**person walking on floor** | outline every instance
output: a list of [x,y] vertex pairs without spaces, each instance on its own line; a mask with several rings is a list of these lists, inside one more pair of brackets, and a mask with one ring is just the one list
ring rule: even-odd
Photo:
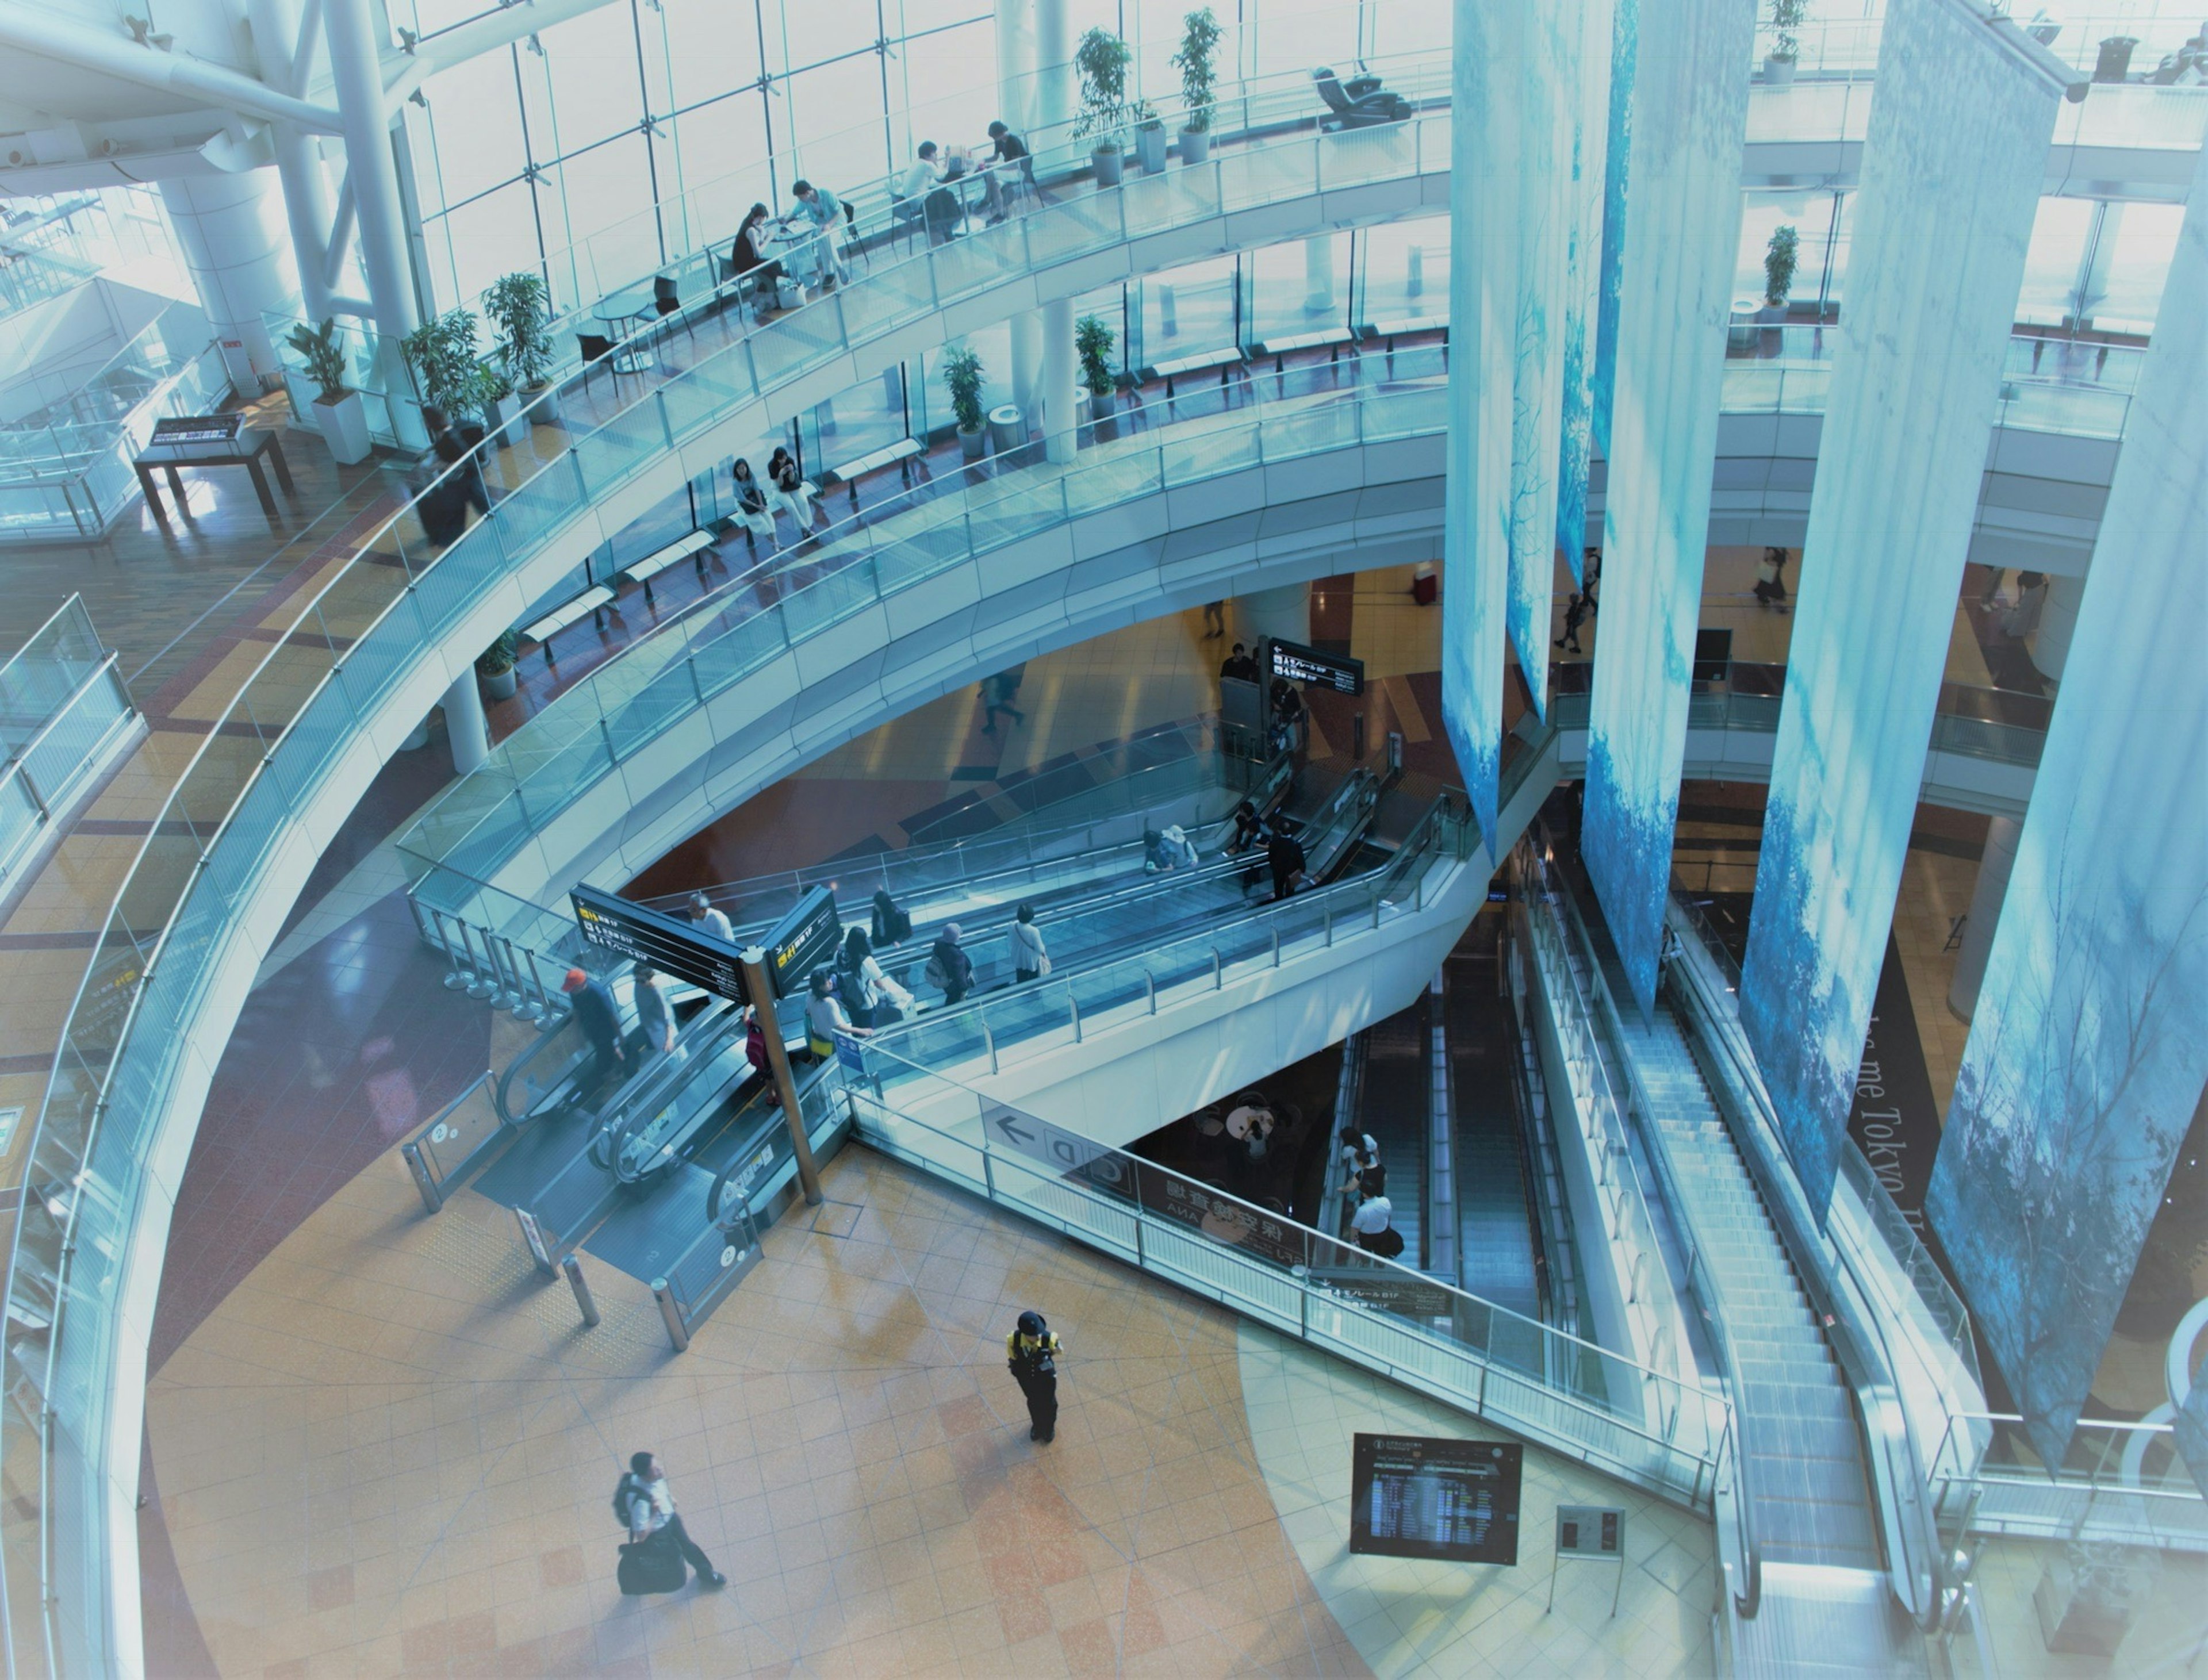
[[1016,982],[1025,982],[1047,975],[1052,967],[1044,939],[1035,922],[1033,905],[1023,902],[1018,905],[1010,938],[1014,957]]
[[627,1058],[618,1007],[606,983],[576,967],[567,970],[561,985],[573,1014],[591,1051],[593,1058],[583,1089],[593,1092],[625,1066]]
[[1025,1399],[1031,1418],[1030,1440],[1048,1444],[1053,1438],[1058,1411],[1056,1365],[1064,1350],[1058,1335],[1049,1330],[1042,1315],[1031,1310],[1020,1313],[1016,1329],[1006,1337],[1008,1366]]
[[973,963],[960,946],[961,929],[957,923],[948,923],[940,931],[932,948],[923,975],[927,983],[944,991],[945,1007],[956,1005],[968,995],[974,981]]
[[730,944],[735,943],[734,929],[727,915],[712,905],[706,893],[702,891],[693,893],[691,903],[691,918],[693,924],[702,931]]
[[1203,639],[1225,638],[1226,631],[1224,619],[1223,601],[1214,601],[1205,603],[1203,609],[1204,631]]
[[475,434],[471,439],[452,428],[444,411],[435,405],[423,405],[420,413],[437,459],[447,468],[459,468],[449,475],[462,501],[488,517],[492,501],[482,471],[481,447],[485,435],[480,425],[468,428]]
[[1023,663],[989,678],[984,685],[985,704],[985,734],[995,734],[997,715],[1001,711],[1011,717],[1016,724],[1024,725],[1026,714],[1011,704],[1023,681],[1024,667]]
[[1563,635],[1554,639],[1553,645],[1576,654],[1583,652],[1579,639],[1579,630],[1587,615],[1587,606],[1585,596],[1575,591],[1569,597],[1563,621]]
[[700,1589],[715,1592],[726,1585],[726,1577],[715,1569],[708,1557],[688,1535],[670,1491],[663,1467],[650,1451],[639,1451],[631,1455],[628,1473],[623,1476],[615,1495],[615,1509],[629,1528],[633,1544],[665,1536],[660,1544],[673,1544],[690,1569],[694,1569]]

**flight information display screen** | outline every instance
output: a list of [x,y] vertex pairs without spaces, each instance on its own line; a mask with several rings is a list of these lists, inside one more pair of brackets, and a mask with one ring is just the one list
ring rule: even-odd
[[1333,654],[1275,638],[1268,642],[1273,675],[1306,684],[1316,684],[1350,696],[1361,695],[1365,686],[1365,669],[1363,661]]
[[1436,1560],[1513,1565],[1517,1562],[1522,1449],[1518,1443],[1357,1433],[1353,1443],[1350,1551]]

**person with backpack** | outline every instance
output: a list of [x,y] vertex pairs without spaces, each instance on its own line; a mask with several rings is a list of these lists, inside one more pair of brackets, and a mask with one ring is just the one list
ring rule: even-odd
[[765,1096],[768,1107],[779,1109],[781,1104],[780,1092],[773,1079],[771,1062],[766,1035],[756,1009],[747,1007],[746,1011],[746,1056],[747,1063],[765,1083]]
[[1017,907],[1016,920],[1009,935],[1014,958],[1016,983],[1022,983],[1047,975],[1052,966],[1043,936],[1036,924],[1033,905],[1023,902]]
[[1020,1313],[1016,1329],[1006,1337],[1007,1366],[1021,1389],[1031,1417],[1030,1440],[1048,1444],[1053,1438],[1058,1412],[1056,1362],[1065,1351],[1059,1337],[1048,1329],[1043,1316],[1031,1310]]
[[855,923],[849,927],[838,959],[837,987],[854,1021],[860,1026],[876,1029],[898,1022],[915,1009],[913,995],[887,975],[873,952],[867,929]]
[[631,1455],[628,1471],[618,1483],[613,1499],[614,1513],[630,1533],[630,1542],[621,1548],[620,1585],[624,1594],[635,1595],[678,1591],[687,1578],[685,1565],[694,1570],[701,1590],[718,1591],[727,1581],[687,1533],[669,1491],[663,1466],[647,1450]]
[[931,949],[923,977],[927,984],[943,991],[946,1008],[962,1002],[972,987],[974,978],[973,963],[960,946],[961,929],[957,923],[948,923],[942,928]]

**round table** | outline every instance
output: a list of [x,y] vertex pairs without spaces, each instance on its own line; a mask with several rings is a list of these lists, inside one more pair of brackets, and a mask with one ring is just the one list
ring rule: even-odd
[[1274,1116],[1269,1109],[1246,1105],[1234,1109],[1227,1116],[1226,1131],[1235,1141],[1245,1141],[1253,1129],[1258,1131],[1261,1136],[1269,1136],[1275,1125]]
[[652,287],[639,287],[617,293],[602,300],[593,309],[594,317],[607,327],[617,347],[611,361],[616,372],[639,373],[653,366],[655,358],[648,349],[628,350],[627,346],[639,322],[658,317],[657,295]]

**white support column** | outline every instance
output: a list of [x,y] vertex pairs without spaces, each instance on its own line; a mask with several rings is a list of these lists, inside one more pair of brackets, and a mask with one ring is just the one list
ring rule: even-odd
[[[1071,122],[1074,110],[1071,51],[1066,0],[1035,0],[1035,74],[1032,87],[1032,125],[1038,129],[1053,129]],[[1061,137],[1054,135],[1045,137],[1053,141]]]
[[490,750],[485,715],[475,670],[471,664],[447,688],[441,703],[447,723],[449,747],[456,774],[467,775],[487,763]]
[[1315,315],[1332,310],[1335,305],[1335,236],[1329,232],[1308,236],[1305,241],[1305,261],[1306,279],[1305,312]]
[[406,253],[407,237],[381,81],[380,41],[370,0],[324,0],[323,13],[357,213],[359,243],[381,340],[382,373],[390,413],[402,443],[417,447],[426,442],[399,343],[420,323]]
[[1947,999],[1949,1010],[1959,1018],[1969,1022],[1974,1011],[2015,857],[2023,824],[2017,819],[1998,815],[1991,817]]
[[2050,574],[2032,649],[2033,663],[2043,676],[2059,681],[2063,675],[2079,607],[2086,587],[2086,578]]
[[273,171],[257,169],[234,175],[176,177],[160,182],[163,202],[216,338],[230,381],[241,393],[254,395],[280,375],[281,367],[262,312],[297,313],[301,292],[287,261],[287,229],[279,184]]
[[1047,302],[1041,311],[1043,345],[1043,417],[1047,435],[1045,458],[1053,463],[1071,462],[1076,455],[1077,369],[1071,299]]
[[999,117],[1016,131],[1023,132],[1032,123],[1029,97],[1032,84],[1032,0],[996,0],[994,14]]
[[[318,322],[337,312],[325,273],[332,218],[320,159],[307,133],[295,124],[279,122],[271,128],[293,255],[305,310],[310,319]],[[249,11],[261,79],[295,95],[304,81],[320,17],[319,0],[313,12],[313,31],[303,27],[294,0],[249,0]]]
[[1233,603],[1236,635],[1253,648],[1260,638],[1275,637],[1302,644],[1310,641],[1310,585],[1298,584],[1236,596]]
[[1034,425],[1042,407],[1043,340],[1046,327],[1041,310],[1017,314],[1010,321],[1011,353],[1010,383],[1014,404],[1021,410],[1025,423]]

